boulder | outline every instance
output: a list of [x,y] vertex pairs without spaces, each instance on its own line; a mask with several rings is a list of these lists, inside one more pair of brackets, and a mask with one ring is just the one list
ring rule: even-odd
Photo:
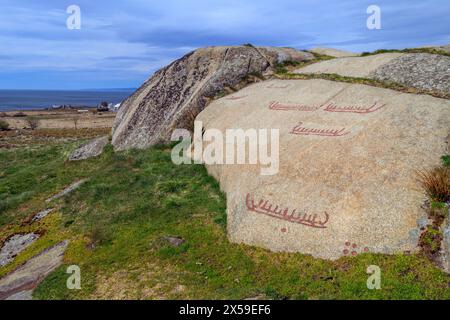
[[295,71],[295,73],[320,73],[337,74],[343,76],[368,78],[377,80],[394,82],[409,87],[434,91],[446,94],[450,94],[450,57],[444,55],[424,53],[384,53],[380,54],[372,55],[361,57],[348,57],[340,58],[324,61],[301,68]]
[[14,271],[0,279],[0,300],[8,299],[26,299],[32,296],[30,291],[35,289],[40,282],[59,266],[62,264],[64,253],[68,245],[68,241],[64,241],[44,251],[31,259]]
[[109,139],[108,135],[103,137],[97,138],[83,145],[78,148],[70,155],[69,160],[70,161],[77,161],[84,160],[95,157],[99,156],[103,151],[104,147],[109,143]]
[[164,68],[158,71],[149,79],[132,95],[122,103],[118,111],[113,129],[112,143],[116,151],[133,148],[145,148],[161,142],[169,142],[172,132],[176,128],[182,128],[191,129],[195,116],[206,107],[210,100],[226,91],[230,92],[240,87],[245,79],[250,76],[261,77],[262,73],[270,71],[273,66],[287,60],[303,61],[315,59],[311,53],[303,52],[288,48],[257,47],[249,46],[211,47],[199,49],[188,54]]
[[23,251],[38,239],[40,235],[33,233],[27,234],[18,234],[14,235],[7,240],[2,247],[0,251],[0,267],[2,267],[13,261],[18,254]]
[[416,169],[426,170],[440,164],[440,157],[447,152],[447,137],[450,131],[450,100],[400,92],[376,87],[323,80],[272,80],[253,84],[236,93],[239,99],[224,97],[213,102],[195,118],[203,123],[204,129],[219,129],[222,133],[227,129],[279,129],[279,169],[276,175],[261,175],[261,164],[206,164],[208,172],[218,180],[227,197],[228,233],[230,241],[263,247],[275,251],[299,252],[321,258],[332,259],[368,252],[381,253],[416,252],[420,221],[427,218],[427,212],[421,206],[426,198],[416,176]]

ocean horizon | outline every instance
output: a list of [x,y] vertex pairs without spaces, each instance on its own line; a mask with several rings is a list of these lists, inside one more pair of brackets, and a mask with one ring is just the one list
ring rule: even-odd
[[12,90],[0,89],[0,111],[40,110],[55,106],[66,105],[92,107],[96,106],[103,101],[114,104],[120,103],[134,92],[137,89],[131,88],[118,88],[116,89],[94,89],[72,90]]

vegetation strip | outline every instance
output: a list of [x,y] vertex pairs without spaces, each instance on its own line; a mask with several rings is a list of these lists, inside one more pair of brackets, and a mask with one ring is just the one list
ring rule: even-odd
[[445,51],[443,50],[432,48],[409,48],[405,49],[400,49],[402,50],[394,49],[383,49],[377,50],[373,52],[364,52],[359,56],[367,56],[385,53],[425,53],[441,55],[450,56],[450,52]]
[[393,82],[374,80],[376,79],[364,78],[348,77],[335,74],[320,73],[318,74],[302,74],[284,73],[279,74],[275,74],[274,77],[278,79],[287,80],[302,80],[321,79],[340,82],[356,84],[362,84],[376,87],[389,89],[398,91],[400,92],[418,94],[423,94],[430,95],[434,97],[446,99],[450,99],[450,93],[445,93],[434,91],[415,88],[409,87]]

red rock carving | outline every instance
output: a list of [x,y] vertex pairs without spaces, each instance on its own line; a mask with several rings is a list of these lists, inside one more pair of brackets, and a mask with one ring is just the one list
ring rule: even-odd
[[[361,248],[360,252],[358,252],[358,246],[356,243],[352,243],[348,241],[344,244],[345,246],[342,252],[343,252],[344,255],[347,255],[351,253],[352,256],[355,256],[359,254],[360,253],[367,253],[370,251],[368,247]],[[351,252],[350,249],[353,249]]]
[[365,114],[374,112],[384,107],[386,105],[384,104],[378,104],[377,102],[372,105],[372,106],[368,107],[356,106],[339,106],[333,103],[329,103],[325,108],[324,111],[331,112],[341,112],[354,113]]
[[303,124],[301,121],[301,123],[292,129],[291,134],[304,135],[311,135],[322,136],[335,137],[344,136],[350,133],[349,131],[344,131],[346,130],[345,128],[339,129],[327,129],[311,128],[307,128],[301,125]]
[[271,110],[290,111],[299,111],[312,112],[317,110],[321,107],[310,106],[299,104],[283,104],[279,102],[276,102],[272,101],[269,105],[269,109]]
[[280,219],[314,228],[320,228],[322,229],[327,228],[326,225],[329,220],[329,214],[326,212],[324,212],[324,219],[318,220],[318,214],[308,214],[307,212],[297,213],[296,209],[291,210],[287,207],[283,209],[277,205],[275,206],[271,204],[267,200],[261,199],[256,203],[251,195],[247,193],[246,200],[246,205],[248,210],[254,212],[270,216],[275,218]]

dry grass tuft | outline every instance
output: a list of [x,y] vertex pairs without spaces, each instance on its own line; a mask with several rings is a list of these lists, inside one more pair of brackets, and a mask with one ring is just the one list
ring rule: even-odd
[[450,168],[446,167],[437,167],[429,171],[417,171],[418,179],[426,193],[429,197],[435,201],[442,202],[446,202],[450,197]]

